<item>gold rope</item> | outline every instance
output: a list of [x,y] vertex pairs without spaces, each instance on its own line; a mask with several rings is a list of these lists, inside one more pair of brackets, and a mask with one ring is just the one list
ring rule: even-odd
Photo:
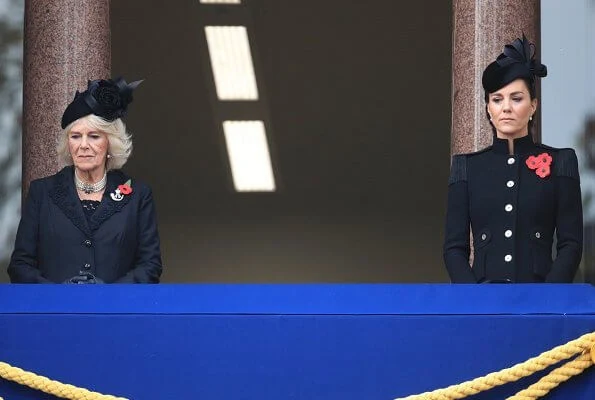
[[60,398],[78,400],[128,400],[124,398],[112,396],[90,391],[86,389],[63,383],[43,377],[10,365],[0,361],[0,377],[55,396]]
[[501,370],[473,380],[433,391],[394,400],[446,400],[459,399],[482,392],[507,383],[516,381],[522,378],[533,374],[559,362],[576,357],[560,367],[554,370],[534,384],[511,397],[507,400],[533,400],[543,396],[561,383],[573,376],[578,375],[588,368],[595,364],[595,332],[591,332],[565,344],[554,348],[524,362],[517,364],[510,368]]
[[[395,400],[444,400],[459,399],[482,392],[507,383],[516,381],[564,360],[572,359],[560,367],[555,369],[534,384],[506,400],[533,400],[544,396],[561,383],[574,376],[578,375],[595,364],[595,331],[584,335],[577,339],[545,352],[538,356],[509,368],[470,381],[429,392],[410,396]],[[79,400],[128,400],[124,398],[101,394],[49,379],[10,365],[0,361],[0,377],[61,398]]]

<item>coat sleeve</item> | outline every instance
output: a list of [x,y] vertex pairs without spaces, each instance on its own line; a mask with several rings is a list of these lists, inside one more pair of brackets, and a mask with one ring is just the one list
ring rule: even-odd
[[562,149],[559,154],[555,167],[556,179],[556,220],[557,256],[550,271],[546,277],[546,282],[559,283],[572,283],[582,257],[583,237],[583,221],[581,192],[577,158],[573,149]]
[[142,194],[139,207],[137,248],[135,254],[135,267],[124,276],[114,283],[158,283],[162,272],[162,264],[160,248],[160,242],[157,225],[157,219],[153,197],[150,188],[146,187]]
[[15,244],[8,268],[8,273],[12,283],[51,283],[48,279],[44,278],[41,273],[38,266],[38,247],[40,216],[40,205],[43,200],[42,197],[44,192],[41,181],[32,181],[29,190],[22,213],[15,241]]
[[449,182],[444,247],[443,249],[444,261],[452,283],[476,283],[476,279],[469,264],[470,246],[470,227],[469,204],[467,185],[466,160],[466,156],[462,155],[457,155],[453,157]]

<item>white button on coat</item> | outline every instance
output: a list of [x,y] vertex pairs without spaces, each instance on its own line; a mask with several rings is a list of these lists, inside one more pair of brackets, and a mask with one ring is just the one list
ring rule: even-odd
[[508,256],[507,254],[504,258],[505,262],[511,262],[512,260],[512,256],[508,254]]
[[510,238],[512,235],[512,231],[510,230],[506,230],[504,234],[506,238]]
[[511,180],[507,182],[507,187],[512,188],[515,184],[515,182]]
[[511,165],[515,163],[515,159],[511,157],[510,159],[509,157],[507,161],[509,165]]
[[506,204],[505,207],[505,211],[507,212],[511,212],[513,210],[513,206],[510,204]]

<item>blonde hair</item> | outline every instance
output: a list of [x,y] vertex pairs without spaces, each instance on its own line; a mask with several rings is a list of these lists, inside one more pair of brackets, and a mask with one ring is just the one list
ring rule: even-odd
[[126,130],[124,122],[119,118],[111,122],[104,119],[93,114],[89,114],[71,123],[63,130],[58,139],[57,147],[57,151],[59,162],[64,166],[73,165],[73,160],[69,150],[68,141],[68,135],[74,124],[80,121],[84,121],[87,125],[96,130],[103,132],[107,135],[109,145],[107,153],[109,156],[106,163],[106,170],[120,169],[126,163],[132,152],[132,137]]

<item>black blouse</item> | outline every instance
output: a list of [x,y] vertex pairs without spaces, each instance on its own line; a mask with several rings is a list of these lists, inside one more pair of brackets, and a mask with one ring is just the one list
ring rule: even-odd
[[88,223],[90,218],[99,206],[101,202],[100,201],[90,200],[81,200],[81,205],[82,205],[85,216]]

